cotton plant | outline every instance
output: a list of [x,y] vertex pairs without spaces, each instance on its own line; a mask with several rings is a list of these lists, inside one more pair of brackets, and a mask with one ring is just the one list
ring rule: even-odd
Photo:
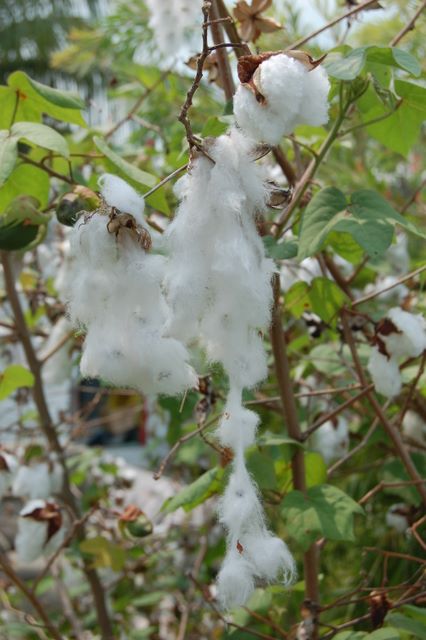
[[41,556],[48,556],[52,554],[60,547],[64,540],[66,531],[64,526],[62,512],[58,505],[52,501],[38,499],[32,500],[25,505],[19,513],[17,534],[15,540],[15,547],[18,559],[22,563],[30,563],[36,560]]
[[415,358],[421,355],[426,348],[426,322],[422,314],[413,314],[394,306],[387,313],[385,318],[377,324],[373,341],[374,345],[371,352],[368,364],[368,368],[376,390],[386,397],[391,398],[399,394],[402,386],[402,380],[398,362],[403,358]]
[[324,460],[327,464],[344,456],[349,451],[349,427],[348,422],[344,416],[337,416],[336,418],[328,420],[315,431],[310,440],[310,444],[314,450],[321,454]]
[[77,221],[71,236],[72,275],[67,294],[71,322],[84,328],[86,333],[80,367],[83,376],[98,378],[116,386],[134,388],[147,395],[159,393],[178,394],[198,384],[196,374],[188,363],[189,356],[183,344],[172,337],[165,336],[163,330],[167,312],[167,306],[161,289],[166,263],[164,256],[149,251],[152,241],[143,215],[144,201],[131,186],[116,176],[107,173],[100,179],[103,207]]
[[29,499],[45,499],[61,492],[63,483],[63,470],[59,462],[53,459],[43,462],[30,462],[19,466],[15,475],[12,486],[12,493],[16,496],[25,497]]

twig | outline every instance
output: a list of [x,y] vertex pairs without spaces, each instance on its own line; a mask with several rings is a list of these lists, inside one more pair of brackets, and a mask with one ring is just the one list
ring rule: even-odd
[[352,308],[353,307],[368,301],[397,286],[413,278],[421,273],[426,270],[426,265],[424,265],[410,273],[402,276],[390,285],[380,290],[371,293],[355,300],[351,304]]
[[166,467],[170,460],[179,448],[183,444],[197,435],[201,434],[204,430],[211,426],[222,417],[219,415],[213,418],[197,428],[191,432],[181,437],[177,440],[161,462],[157,471],[153,474],[153,478],[156,480],[160,479],[163,474]]
[[425,521],[426,523],[426,515],[425,515],[412,525],[410,528],[411,533],[413,534],[420,545],[425,551],[426,549],[426,545],[425,543],[417,532],[417,528],[421,526]]
[[407,33],[415,28],[415,24],[420,15],[426,7],[426,0],[424,0],[419,8],[412,17],[405,27],[403,27],[399,33],[390,41],[390,46],[396,46]]
[[[298,442],[303,442],[303,435],[300,428],[293,388],[293,384],[282,325],[280,297],[281,291],[279,274],[275,273],[272,280],[274,305],[272,313],[271,336],[271,341],[277,378],[281,399],[283,415],[287,428],[289,436]],[[305,594],[314,606],[319,604],[318,570],[318,549],[313,543],[304,555]],[[303,448],[296,447],[291,462],[294,489],[306,493],[306,487],[304,456]],[[316,627],[313,638],[317,637]]]
[[229,13],[227,8],[223,0],[216,0],[219,13],[222,18],[226,18],[228,22],[224,22],[224,28],[230,41],[233,42],[238,43],[238,46],[234,46],[234,52],[237,57],[238,58],[245,55],[250,55],[251,51],[248,44],[242,42],[235,25],[235,21]]
[[19,157],[26,163],[41,169],[47,173],[51,177],[56,178],[71,185],[75,184],[74,180],[64,175],[59,173],[48,167],[42,162],[35,161],[29,157],[25,154],[19,152]]
[[59,630],[51,621],[39,600],[15,572],[7,559],[5,554],[0,553],[0,567],[5,574],[11,581],[22,593],[30,603],[39,616],[46,628],[55,640],[64,640]]
[[411,205],[416,199],[417,195],[421,192],[426,185],[426,177],[414,191],[413,193],[407,200],[404,204],[400,211],[401,215],[405,213],[405,212]]
[[418,557],[403,553],[386,550],[375,547],[364,547],[365,551],[370,551],[384,555],[388,556],[393,557],[401,558],[406,560],[416,562],[422,564],[426,564],[426,560]]
[[426,484],[426,479],[415,482],[414,480],[409,481],[387,482],[382,481],[378,483],[375,487],[366,493],[358,502],[361,506],[367,502],[378,493],[385,488],[400,487],[409,486],[421,483]]
[[74,334],[74,331],[71,331],[62,337],[62,339],[40,358],[40,364],[42,365],[60,350],[69,340],[73,338]]
[[379,423],[379,419],[375,418],[367,433],[364,437],[359,444],[352,448],[345,456],[338,460],[329,468],[327,472],[327,476],[330,477],[337,469],[351,458],[363,448],[368,442],[371,437],[375,431]]
[[313,38],[339,23],[343,20],[352,16],[366,9],[371,5],[375,3],[378,0],[368,0],[362,4],[358,5],[349,11],[334,19],[329,22],[322,27],[310,33],[309,35],[294,42],[286,49],[288,50],[297,49],[304,44]]
[[188,165],[188,163],[186,163],[180,167],[164,178],[157,184],[144,194],[143,195],[144,199],[145,199],[167,183],[175,177],[180,173],[187,169]]
[[281,147],[276,145],[272,150],[273,155],[277,163],[280,167],[290,186],[295,186],[297,179],[296,174],[291,164],[285,155]]
[[[391,440],[400,458],[406,469],[408,474],[417,485],[417,490],[426,505],[426,488],[420,483],[422,479],[419,474],[410,456],[405,447],[398,430],[387,418],[382,408],[378,402],[374,394],[369,390],[366,394],[368,400],[373,409]],[[345,341],[349,346],[354,364],[359,380],[364,387],[368,387],[368,382],[363,369],[347,319],[347,310],[343,309],[341,315]]]

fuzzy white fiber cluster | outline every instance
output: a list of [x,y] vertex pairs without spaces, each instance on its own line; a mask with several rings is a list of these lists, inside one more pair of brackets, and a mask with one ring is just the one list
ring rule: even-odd
[[259,581],[270,582],[280,578],[286,583],[294,575],[294,561],[284,542],[268,532],[256,487],[245,466],[244,450],[254,443],[259,417],[242,406],[242,390],[260,382],[267,375],[267,364],[260,331],[268,326],[270,320],[272,261],[265,258],[263,245],[256,229],[256,215],[265,208],[268,195],[261,170],[253,160],[253,144],[238,129],[232,128],[229,133],[214,140],[208,148],[210,159],[201,155],[195,158],[187,175],[178,182],[176,190],[181,202],[174,220],[167,231],[166,240],[170,255],[165,284],[166,294],[171,310],[167,331],[187,343],[197,341],[204,347],[210,360],[221,363],[229,378],[230,389],[224,415],[218,430],[219,441],[234,452],[233,468],[220,505],[220,519],[227,531],[227,553],[218,578],[218,594],[223,607],[228,608],[245,603]]
[[[167,312],[167,307],[161,288],[166,261],[163,256],[146,252],[131,233],[125,229],[120,231],[117,236],[107,230],[108,216],[96,211],[85,220],[78,221],[71,236],[72,276],[69,281],[68,298],[71,321],[84,327],[86,334],[80,366],[83,376],[98,377],[115,386],[134,388],[148,395],[160,393],[177,394],[197,384],[196,372],[187,364],[188,354],[185,348],[178,340],[162,335]],[[100,180],[102,194],[108,204],[133,215],[138,224],[146,225],[143,215],[145,201],[126,182],[115,176],[106,173]]]
[[259,102],[250,88],[243,84],[239,86],[234,97],[234,113],[238,125],[246,134],[254,140],[274,145],[278,144],[282,136],[291,133],[298,124],[305,124],[317,126],[325,124],[328,119],[328,94],[330,86],[326,71],[320,65],[310,71],[302,62],[284,54],[279,54],[270,57],[261,63],[256,73],[256,87],[265,98],[265,102]]
[[323,424],[312,436],[311,441],[313,449],[321,454],[327,464],[342,457],[348,452],[349,446],[349,429],[347,420],[343,416],[339,416],[334,423],[331,419]]
[[181,200],[175,219],[168,229],[166,239],[170,252],[170,257],[165,281],[166,295],[172,311],[168,326],[170,334],[188,343],[192,340],[200,339],[211,361],[220,362],[237,388],[250,387],[261,381],[267,374],[266,358],[259,329],[268,327],[271,304],[271,278],[274,266],[273,261],[265,258],[263,244],[256,230],[255,217],[265,206],[267,195],[260,168],[253,161],[251,143],[235,128],[229,134],[218,137],[208,150],[215,164],[205,157],[199,157],[193,162],[189,173],[177,183],[177,193]]
[[378,336],[384,344],[388,355],[381,353],[377,347],[373,348],[369,359],[368,368],[377,391],[383,395],[390,398],[398,395],[401,389],[402,383],[398,362],[401,358],[415,358],[422,354],[426,347],[426,321],[422,315],[415,315],[403,310],[398,307],[394,307],[387,312],[387,317],[398,330],[385,335],[379,332]]
[[19,467],[14,479],[12,488],[14,496],[24,496],[30,499],[47,498],[61,491],[63,483],[63,471],[61,466],[57,461],[52,461],[29,465],[23,465]]
[[174,59],[188,55],[193,47],[191,46],[196,34],[199,36],[202,17],[202,0],[145,0],[150,13],[149,25],[153,31],[156,44],[161,57],[165,59]]
[[18,531],[15,540],[15,547],[17,555],[19,561],[25,563],[34,561],[42,555],[51,555],[59,548],[63,541],[65,536],[65,530],[62,525],[48,540],[48,530],[49,522],[46,520],[41,520],[35,519],[32,515],[46,506],[46,501],[42,500],[32,500],[26,504],[19,514],[18,525]]

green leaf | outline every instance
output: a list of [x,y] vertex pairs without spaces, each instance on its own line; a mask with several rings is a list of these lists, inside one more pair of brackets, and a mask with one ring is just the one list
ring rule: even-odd
[[325,483],[327,479],[327,466],[323,458],[318,452],[306,451],[304,455],[304,459],[306,478],[306,486],[309,488],[317,485],[321,485]]
[[157,178],[153,175],[142,170],[134,166],[122,158],[109,147],[105,140],[97,136],[93,138],[95,144],[102,153],[123,173],[125,178],[129,178],[133,181],[151,188],[157,183]]
[[400,640],[400,635],[396,628],[380,628],[366,635],[365,640]]
[[[392,115],[376,123],[365,127],[369,134],[380,142],[386,147],[406,157],[419,138],[419,131],[426,117],[426,88],[413,83],[395,80],[395,91],[402,101],[400,105]],[[362,118],[365,123],[385,114],[388,110],[377,97],[370,110],[363,112]],[[372,97],[370,93],[365,99],[371,101]],[[364,100],[360,99],[360,107]]]
[[347,630],[339,632],[335,637],[334,635],[334,640],[365,640],[365,639],[367,635],[365,632],[360,631],[348,630]]
[[420,640],[424,640],[426,628],[424,622],[422,622],[406,615],[402,614],[401,612],[391,611],[386,617],[386,623],[395,628],[400,629],[407,632],[416,638],[419,638]]
[[391,244],[394,232],[394,226],[398,224],[411,232],[422,237],[426,237],[411,223],[402,216],[377,192],[369,190],[361,190],[353,193],[348,203],[344,194],[334,187],[330,187],[322,190],[314,196],[304,213],[301,224],[299,249],[298,258],[303,259],[318,252],[324,245],[331,231],[342,231],[350,234],[359,245],[372,257],[382,255]]
[[12,126],[11,131],[12,135],[16,137],[16,139],[25,139],[32,143],[55,152],[67,158],[69,157],[69,152],[68,145],[64,137],[52,128],[43,124],[31,122],[17,122]]
[[247,457],[247,466],[249,471],[256,479],[256,481],[261,489],[277,489],[277,480],[274,468],[273,461],[270,456],[255,450],[249,453]]
[[282,513],[287,525],[288,530],[291,536],[300,543],[305,551],[317,538],[324,537],[331,540],[346,540],[351,541],[355,539],[353,529],[353,517],[355,513],[364,514],[363,509],[343,491],[331,485],[318,485],[308,489],[305,496],[301,491],[292,491],[284,499],[282,503]]
[[9,131],[3,129],[0,133],[0,187],[4,184],[11,174],[14,168],[17,158],[17,138],[11,135]]
[[34,376],[28,369],[20,365],[9,365],[0,375],[0,400],[2,400],[9,396],[17,389],[23,387],[32,387],[34,383]]
[[166,499],[160,510],[166,513],[170,513],[181,507],[186,511],[190,511],[214,494],[219,492],[222,486],[223,469],[218,467],[214,467],[202,475],[195,481],[180,491],[173,497]]
[[298,248],[298,240],[295,238],[278,242],[271,236],[264,236],[263,241],[267,257],[277,260],[291,259],[297,256]]
[[367,60],[371,62],[378,63],[385,65],[397,67],[406,71],[415,76],[419,76],[421,72],[421,68],[420,65],[414,56],[403,50],[395,47],[390,47],[370,46],[367,51]]
[[217,117],[210,117],[206,122],[203,128],[201,133],[202,137],[217,137],[221,135],[226,132],[229,126],[229,123],[223,122]]
[[40,121],[41,117],[43,113],[60,121],[79,125],[84,127],[86,124],[79,110],[84,108],[84,102],[72,93],[65,91],[58,91],[33,80],[22,71],[14,71],[9,77],[7,82],[11,90],[10,99],[10,104],[8,106],[8,112],[9,123],[14,109],[17,90],[20,97],[15,121],[28,120]]
[[300,317],[305,311],[311,311],[318,315],[324,322],[334,324],[337,320],[338,312],[348,299],[335,282],[324,277],[313,278],[312,283],[298,282],[291,286],[285,295],[287,309],[296,317]]
[[6,182],[0,190],[0,214],[4,211],[13,200],[23,193],[34,198],[38,201],[40,207],[43,208],[47,205],[49,193],[49,177],[47,173],[41,169],[28,164],[22,163],[17,166],[13,171]]
[[79,546],[81,552],[93,556],[93,567],[100,568],[110,568],[117,573],[123,569],[125,562],[125,550],[121,547],[109,540],[101,536],[97,536],[82,541]]
[[366,51],[368,47],[362,47],[351,50],[348,54],[336,59],[335,58],[329,61],[325,60],[324,65],[329,75],[338,79],[347,81],[355,79],[361,72],[365,64],[366,58]]

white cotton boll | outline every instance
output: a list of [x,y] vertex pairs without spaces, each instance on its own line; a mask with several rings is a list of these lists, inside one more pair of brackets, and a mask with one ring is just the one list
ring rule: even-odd
[[402,384],[401,376],[397,362],[392,358],[388,359],[385,355],[381,354],[375,347],[371,351],[370,357],[367,368],[372,378],[376,391],[389,398],[392,398],[400,393]]
[[49,465],[46,463],[40,463],[32,466],[22,465],[18,470],[14,480],[12,490],[14,495],[19,496],[25,496],[30,499],[47,498],[51,495],[51,479],[49,469]]
[[230,552],[226,557],[217,578],[218,597],[222,607],[227,610],[245,604],[255,589],[253,574],[251,564],[236,552]]
[[[57,506],[52,503],[48,503],[44,500],[32,500],[26,504],[20,512],[18,522],[18,531],[15,540],[15,547],[17,555],[19,561],[24,563],[28,562],[32,562],[42,555],[49,555],[55,552],[63,542],[65,535],[65,530],[62,524],[62,520]],[[57,524],[58,528],[49,539],[49,516],[53,513],[58,513],[59,519]],[[40,514],[41,509],[49,512],[47,517]]]
[[295,125],[295,118],[291,116],[280,115],[272,112],[266,105],[259,104],[251,91],[246,87],[240,84],[234,96],[234,114],[236,119],[236,123],[247,136],[257,142],[263,142],[273,145],[278,144],[284,134],[292,131]]
[[395,306],[387,312],[387,316],[401,333],[392,333],[386,336],[381,336],[386,345],[387,352],[396,357],[418,357],[426,348],[426,321],[422,315],[415,315],[405,311]]
[[143,215],[145,206],[144,198],[136,192],[134,188],[121,178],[112,174],[104,174],[97,180],[101,189],[101,193],[109,206],[117,208],[119,211],[133,215],[137,223],[143,226],[146,223]]
[[367,295],[381,291],[383,292],[375,297],[382,302],[397,302],[401,303],[407,296],[409,292],[408,288],[403,284],[395,284],[399,279],[395,276],[389,275],[391,276],[380,277],[373,283],[368,284],[365,288],[364,293]]
[[327,73],[323,67],[319,66],[306,73],[304,77],[303,94],[297,119],[299,123],[315,126],[320,126],[326,124],[328,120],[328,96],[330,88],[330,84]]
[[10,454],[0,450],[0,500],[10,489],[12,485],[14,477],[17,471],[18,464],[16,458]]
[[330,420],[323,424],[319,429],[315,431],[311,439],[313,449],[321,454],[327,464],[334,460],[341,458],[349,451],[349,432],[347,420],[343,417],[339,416],[336,421]]
[[281,579],[285,584],[289,584],[294,580],[296,573],[296,568],[294,559],[285,543],[279,538],[271,534],[266,530],[260,533],[256,532],[242,535],[239,541],[242,547],[241,555],[248,560],[253,567],[256,576],[269,582],[271,582]]
[[409,509],[405,503],[396,503],[389,508],[386,514],[386,522],[387,526],[393,529],[399,533],[405,533],[410,525],[407,516]]
[[402,431],[405,436],[411,440],[415,441],[421,444],[426,444],[426,423],[422,417],[417,413],[410,410],[405,413],[402,424]]
[[224,415],[217,431],[217,435],[221,443],[225,446],[230,447],[235,451],[242,448],[244,449],[253,444],[255,440],[256,430],[259,423],[259,416],[255,413],[246,409],[241,406],[241,400],[239,405],[228,401],[224,411]]

